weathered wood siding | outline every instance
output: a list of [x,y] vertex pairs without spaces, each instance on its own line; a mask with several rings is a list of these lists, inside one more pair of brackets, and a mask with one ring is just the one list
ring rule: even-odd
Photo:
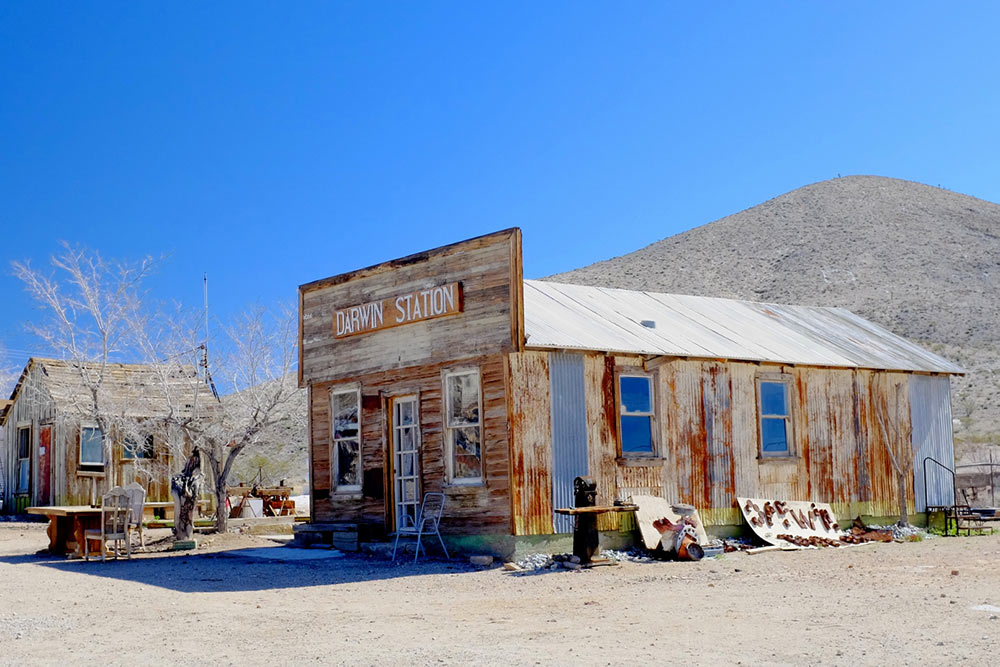
[[511,501],[514,535],[552,534],[553,530],[553,456],[551,432],[550,387],[548,352],[524,352],[508,355],[509,372],[511,453],[512,480],[517,480],[511,486]]
[[[69,505],[90,504],[92,491],[100,496],[115,484],[125,485],[136,480],[147,488],[147,501],[171,501],[169,486],[172,462],[169,446],[158,436],[155,442],[156,458],[141,463],[142,471],[135,475],[137,464],[123,460],[121,440],[115,438],[111,450],[112,461],[106,464],[104,473],[82,473],[79,469],[79,419],[58,410],[39,379],[37,367],[32,368],[11,408],[3,435],[2,449],[4,478],[4,512],[13,512],[26,506],[46,504]],[[31,476],[29,497],[15,502],[17,479],[17,433],[19,425],[31,428]],[[40,463],[40,434],[43,427],[51,428],[49,463],[49,497],[43,497],[42,469]]]
[[[697,506],[706,525],[738,525],[741,520],[734,501],[737,496],[767,497],[830,502],[840,514],[890,516],[898,513],[897,484],[875,406],[889,405],[887,429],[910,443],[909,373],[779,366],[748,363],[676,359],[648,362],[656,390],[660,460],[621,459],[617,453],[614,370],[642,365],[638,357],[587,354],[585,367],[590,475],[598,481],[598,503],[609,503],[633,494],[650,494]],[[756,381],[760,372],[782,373],[789,377],[794,456],[786,458],[760,458]],[[529,526],[541,510],[541,502],[536,506],[516,508],[521,523]],[[617,514],[600,518],[600,529],[613,530],[620,526]],[[913,511],[913,476],[911,472],[907,488],[907,506]],[[534,395],[530,410],[547,412],[538,402],[548,397]],[[912,448],[904,448],[903,466],[912,465]],[[898,391],[902,401],[894,402]]]
[[[369,374],[522,349],[523,331],[520,231],[515,229],[486,236],[305,285],[300,288],[300,385],[305,385],[359,377]],[[461,313],[339,339],[334,336],[334,313],[339,309],[373,302],[457,281],[462,284],[464,308]]]
[[[313,499],[313,520],[317,522],[353,522],[371,525],[375,531],[386,530],[393,502],[388,428],[389,422],[388,407],[392,396],[414,395],[418,397],[420,432],[420,493],[443,491],[446,496],[442,527],[443,532],[510,534],[509,444],[507,426],[507,355],[490,355],[449,363],[443,363],[355,376],[348,383],[326,382],[313,384],[310,393],[311,476]],[[450,485],[446,483],[442,402],[443,372],[451,368],[479,368],[482,388],[482,442],[484,481],[481,485]],[[345,385],[360,384],[362,399],[361,429],[362,493],[338,493],[333,490],[330,408],[330,390]]]

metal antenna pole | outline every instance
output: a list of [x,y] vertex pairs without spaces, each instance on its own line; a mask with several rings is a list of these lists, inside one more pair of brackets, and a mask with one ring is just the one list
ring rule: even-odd
[[208,291],[207,272],[203,274],[204,313],[205,337],[202,346],[202,364],[204,372],[204,381],[210,387],[213,394],[216,399],[221,401],[209,371],[208,354],[209,326],[208,305]]

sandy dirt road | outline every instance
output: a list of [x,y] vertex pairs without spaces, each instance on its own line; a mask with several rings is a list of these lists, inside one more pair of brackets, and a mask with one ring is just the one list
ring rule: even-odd
[[731,554],[697,563],[630,563],[586,571],[513,574],[496,569],[480,570],[462,563],[424,562],[414,565],[362,557],[287,563],[221,554],[225,550],[272,545],[263,538],[234,535],[216,537],[204,548],[183,555],[145,554],[129,562],[85,563],[34,554],[47,544],[42,525],[0,524],[0,664],[212,664],[267,665],[317,663],[361,665],[494,664],[836,664],[841,665],[996,664],[1000,625],[1000,536],[930,539],[922,542],[756,555]]

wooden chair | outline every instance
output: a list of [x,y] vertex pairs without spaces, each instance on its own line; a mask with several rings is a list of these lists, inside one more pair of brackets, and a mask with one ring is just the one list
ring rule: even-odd
[[129,495],[130,501],[130,513],[128,531],[131,536],[133,530],[137,532],[139,537],[140,548],[145,551],[143,523],[146,492],[145,488],[138,482],[133,482],[125,487],[124,491]]
[[402,535],[417,536],[414,560],[416,562],[420,552],[422,535],[433,533],[438,537],[446,558],[450,558],[446,547],[439,531],[439,527],[445,501],[444,493],[425,493],[414,525],[397,529],[392,558],[394,561],[399,540]]
[[101,560],[105,562],[107,551],[107,542],[113,541],[115,545],[115,559],[119,556],[119,541],[124,541],[126,545],[127,557],[131,559],[131,547],[129,539],[129,527],[131,511],[131,499],[128,493],[120,486],[116,486],[102,497],[102,502],[100,520],[100,528],[87,529],[84,533],[84,544],[85,560],[89,561],[89,545],[91,541],[101,541]]

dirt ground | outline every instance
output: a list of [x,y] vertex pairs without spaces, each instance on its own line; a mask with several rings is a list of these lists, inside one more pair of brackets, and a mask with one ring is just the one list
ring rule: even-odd
[[298,664],[311,662],[358,665],[413,664],[773,664],[994,664],[1000,630],[1000,536],[927,539],[922,542],[753,555],[731,554],[697,563],[630,563],[578,572],[563,571],[520,574],[471,567],[464,562],[422,561],[416,565],[362,556],[289,563],[222,554],[227,550],[275,545],[263,538],[237,535],[209,537],[197,552],[141,554],[129,562],[87,563],[35,554],[48,543],[42,524],[0,524],[0,664]]

